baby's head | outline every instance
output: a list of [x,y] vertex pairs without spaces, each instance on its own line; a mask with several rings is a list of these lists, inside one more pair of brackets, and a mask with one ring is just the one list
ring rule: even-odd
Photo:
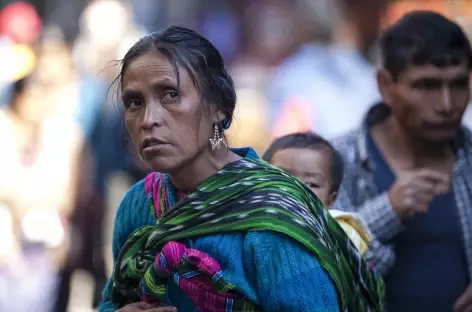
[[344,166],[342,158],[329,142],[313,132],[307,132],[305,133],[296,133],[284,136],[275,140],[266,151],[263,156],[264,160],[278,167],[295,176],[305,183],[319,198],[328,208],[332,206],[336,199],[339,188],[343,178]]

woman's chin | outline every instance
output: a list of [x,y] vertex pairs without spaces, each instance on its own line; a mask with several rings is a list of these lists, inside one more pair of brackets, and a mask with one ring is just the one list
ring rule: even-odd
[[179,167],[179,165],[175,160],[175,158],[173,159],[163,156],[159,157],[156,157],[152,159],[148,160],[145,161],[146,165],[154,172],[167,173],[175,171],[175,169]]

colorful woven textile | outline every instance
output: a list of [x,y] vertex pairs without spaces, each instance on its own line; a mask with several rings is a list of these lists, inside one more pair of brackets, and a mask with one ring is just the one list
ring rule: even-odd
[[140,293],[142,301],[151,302],[161,301],[165,296],[165,286],[168,278],[173,278],[175,282],[193,302],[197,310],[203,312],[211,312],[242,311],[249,312],[258,310],[252,303],[247,300],[240,294],[235,291],[234,286],[224,281],[221,268],[217,261],[206,254],[194,249],[186,248],[184,244],[172,241],[165,245],[160,253],[156,256],[154,265],[147,270],[144,277],[140,283]]
[[[383,285],[381,280],[376,278],[337,222],[332,218],[316,196],[298,180],[261,160],[247,158],[229,164],[205,181],[192,193],[181,200],[164,175],[154,173],[148,176],[146,185],[152,207],[156,212],[158,219],[156,226],[145,226],[133,232],[121,251],[114,269],[111,301],[118,307],[141,300],[165,303],[166,282],[171,276],[201,311],[254,311],[259,309],[237,294],[236,289],[221,277],[221,269],[215,260],[206,255],[185,247],[177,242],[188,238],[234,231],[274,231],[282,233],[303,244],[317,259],[332,279],[337,289],[342,311],[383,311],[382,305]],[[212,298],[209,305],[198,301],[200,297]]]

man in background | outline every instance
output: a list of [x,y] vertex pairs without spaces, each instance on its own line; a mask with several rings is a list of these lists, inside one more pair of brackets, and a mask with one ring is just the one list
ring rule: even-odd
[[370,245],[365,257],[384,277],[386,285],[386,308],[389,312],[444,311],[464,312],[472,310],[472,289],[470,285],[472,269],[472,152],[472,133],[460,124],[470,97],[469,84],[472,50],[469,42],[459,25],[434,12],[417,11],[406,15],[384,33],[380,43],[382,66],[376,77],[383,101],[369,110],[361,127],[333,142],[346,163],[344,179],[334,208],[358,213],[363,217],[372,233],[385,248]]

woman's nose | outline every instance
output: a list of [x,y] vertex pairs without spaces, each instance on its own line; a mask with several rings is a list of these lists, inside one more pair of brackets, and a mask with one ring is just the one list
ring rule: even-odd
[[151,104],[145,106],[144,116],[142,120],[142,124],[141,126],[144,130],[148,130],[153,128],[154,127],[158,127],[162,126],[163,121],[162,116],[162,108],[160,104],[156,103],[151,103]]

